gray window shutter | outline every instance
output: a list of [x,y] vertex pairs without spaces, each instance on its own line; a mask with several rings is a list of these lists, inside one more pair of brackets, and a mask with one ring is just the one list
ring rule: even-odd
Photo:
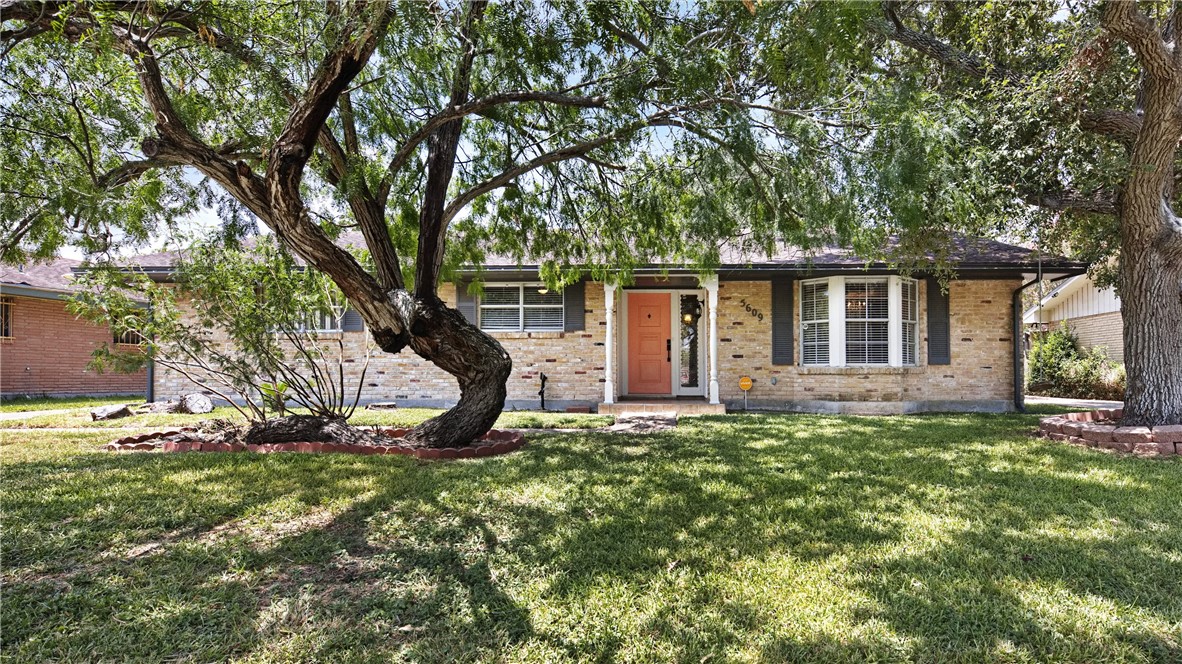
[[563,291],[564,301],[564,330],[568,332],[585,330],[585,281],[581,280],[565,287]]
[[928,354],[927,360],[929,365],[947,365],[951,364],[949,304],[949,294],[941,291],[939,281],[934,278],[927,278],[926,283]]
[[772,277],[771,285],[772,291],[771,314],[772,342],[772,365],[792,365],[794,361],[794,337],[793,322],[794,314],[793,291],[793,279],[785,276]]
[[358,313],[351,309],[346,309],[343,314],[341,320],[341,330],[347,332],[353,332],[364,331],[364,322]]
[[468,282],[462,282],[457,284],[456,288],[457,296],[457,303],[456,308],[472,324],[477,324],[476,297],[468,292]]

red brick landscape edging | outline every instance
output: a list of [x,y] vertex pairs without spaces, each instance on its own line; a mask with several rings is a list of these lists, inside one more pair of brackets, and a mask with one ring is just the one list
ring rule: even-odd
[[[522,432],[491,430],[477,440],[481,444],[460,448],[430,448],[414,447],[398,443],[387,445],[368,445],[310,442],[277,443],[254,445],[216,443],[188,440],[159,440],[182,435],[194,431],[190,429],[155,432],[122,438],[102,446],[104,450],[121,452],[136,451],[195,452],[248,452],[265,453],[286,452],[309,453],[343,453],[369,455],[389,454],[413,456],[420,459],[456,459],[493,456],[517,450],[525,444],[525,438]],[[405,436],[411,429],[374,429],[376,433],[398,440]]]
[[1124,415],[1121,409],[1110,410],[1103,409],[1094,411],[1073,413],[1042,418],[1039,425],[1040,435],[1050,439],[1088,447],[1094,447],[1145,456],[1161,456],[1182,455],[1182,425],[1168,425],[1152,427],[1131,427],[1119,426],[1118,421]]

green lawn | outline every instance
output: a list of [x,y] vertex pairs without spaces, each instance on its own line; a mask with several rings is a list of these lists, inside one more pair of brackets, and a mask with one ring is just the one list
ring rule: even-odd
[[[235,408],[222,406],[214,409],[212,413],[199,415],[158,413],[149,413],[111,420],[92,421],[88,409],[77,410],[67,413],[37,416],[2,422],[3,426],[15,428],[89,428],[170,427],[196,424],[206,420],[218,418],[241,421],[245,420]],[[503,428],[587,429],[603,427],[612,423],[614,419],[608,416],[554,412],[511,411],[502,414],[495,426]],[[349,422],[358,425],[379,425],[397,427],[411,427],[440,413],[441,409],[415,408],[401,408],[380,411],[357,410]],[[292,412],[307,412],[302,409]]]
[[60,409],[91,409],[99,406],[124,403],[143,403],[145,397],[141,394],[136,395],[96,396],[62,397],[6,397],[0,401],[0,413],[8,413]]
[[95,451],[111,432],[0,431],[5,536],[0,646],[8,660],[541,662],[546,661],[1169,662],[1182,660],[1182,462],[1114,456],[1029,437],[1036,417],[971,415],[880,418],[738,415],[684,419],[675,431],[641,438],[590,432],[534,435],[525,450],[492,459],[429,463],[401,457],[216,454],[106,454]]

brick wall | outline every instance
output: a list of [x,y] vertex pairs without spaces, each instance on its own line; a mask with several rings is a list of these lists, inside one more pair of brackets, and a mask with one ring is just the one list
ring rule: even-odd
[[93,351],[113,340],[107,327],[94,325],[69,313],[65,301],[12,296],[12,338],[0,340],[0,391],[3,395],[144,394],[146,387],[146,370],[128,375],[109,371],[100,374],[88,367]]
[[[720,284],[718,321],[720,397],[732,407],[743,402],[738,377],[750,374],[756,383],[749,395],[753,407],[794,408],[812,402],[869,402],[920,403],[935,407],[948,403],[997,409],[1007,407],[1012,399],[1012,342],[1010,296],[1018,281],[953,281],[950,292],[952,365],[926,367],[926,328],[924,283],[920,282],[920,366],[903,368],[832,368],[771,365],[771,286],[769,281],[725,281]],[[589,282],[586,286],[586,330],[577,332],[493,333],[514,359],[508,386],[509,407],[538,407],[539,373],[547,373],[547,406],[558,407],[571,403],[598,403],[603,400],[605,323],[603,284]],[[438,405],[453,403],[459,395],[453,377],[408,351],[390,356],[374,349],[364,381],[363,400]],[[349,376],[358,379],[369,339],[367,333],[341,333],[350,362]],[[158,366],[157,393],[163,398],[194,390],[184,378]],[[446,301],[455,304],[455,288],[445,284],[439,295]],[[762,322],[745,310],[742,299],[765,314]],[[616,296],[616,325],[622,325],[623,297]],[[624,390],[618,355],[614,362],[618,390]],[[799,361],[799,323],[796,319],[795,352]],[[616,328],[616,349],[622,348],[624,335]],[[800,302],[798,280],[794,300]],[[702,380],[708,381],[708,362]]]
[[1106,350],[1108,357],[1118,362],[1123,362],[1123,323],[1120,311],[1068,319],[1066,322],[1078,339],[1078,345],[1082,348],[1102,347]]
[[[742,405],[743,395],[737,384],[741,375],[750,375],[755,383],[747,398],[753,406],[774,407],[808,406],[807,402],[914,402],[934,408],[955,407],[957,401],[970,408],[973,402],[990,409],[1006,408],[1013,395],[1011,295],[1019,281],[955,281],[950,284],[951,365],[933,366],[926,365],[926,283],[919,282],[919,367],[847,368],[780,366],[771,364],[771,283],[765,281],[721,282],[719,293],[719,369],[720,399],[732,406]],[[799,313],[800,281],[794,281],[794,362],[800,361]],[[743,300],[767,314],[761,323],[744,310]]]
[[[587,284],[585,330],[574,332],[502,332],[492,333],[511,355],[514,368],[507,384],[509,407],[538,407],[541,372],[547,375],[547,407],[572,403],[599,403],[603,394],[605,321],[603,314],[604,292],[601,284]],[[336,334],[346,345],[345,356],[351,359],[346,374],[355,386],[361,378],[367,346],[369,350],[369,364],[364,374],[363,401],[397,401],[404,404],[443,405],[454,403],[460,396],[453,376],[407,350],[395,355],[386,354],[373,346],[367,331]],[[157,398],[169,398],[195,390],[194,385],[181,375],[163,367],[157,367]],[[455,288],[450,283],[440,287],[440,298],[454,306],[456,302]]]

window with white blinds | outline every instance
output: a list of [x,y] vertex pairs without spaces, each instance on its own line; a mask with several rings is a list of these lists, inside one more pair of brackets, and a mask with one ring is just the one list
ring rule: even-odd
[[918,364],[918,327],[919,319],[918,282],[907,278],[892,276],[888,277],[834,277],[801,281],[800,289],[800,343],[802,364],[817,366],[913,366]]
[[802,365],[829,365],[829,296],[827,279],[801,283],[801,315]]
[[900,284],[901,292],[901,340],[902,348],[901,353],[902,365],[916,365],[918,361],[918,282],[910,279],[902,279]]
[[889,292],[888,280],[853,280],[847,279],[845,283],[845,302],[846,364],[857,365],[889,365]]
[[564,301],[562,293],[551,291],[541,284],[516,284],[512,285],[486,285],[479,299],[479,323],[482,330],[489,331],[560,331],[564,329]]

